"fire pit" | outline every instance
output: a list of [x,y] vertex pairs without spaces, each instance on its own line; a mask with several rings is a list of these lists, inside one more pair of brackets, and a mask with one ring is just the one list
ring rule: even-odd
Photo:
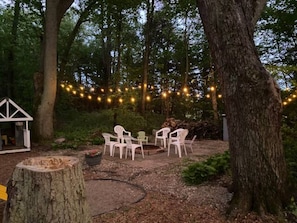
[[[150,155],[160,153],[165,152],[164,148],[157,145],[151,144],[144,144],[143,146],[144,154],[146,155]],[[136,151],[140,153],[140,150]]]

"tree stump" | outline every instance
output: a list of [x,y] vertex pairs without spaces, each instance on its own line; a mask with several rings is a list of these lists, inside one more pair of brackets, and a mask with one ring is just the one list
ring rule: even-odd
[[17,165],[9,182],[7,187],[8,199],[4,210],[3,223],[29,223],[33,222],[52,223],[72,223],[91,222],[88,204],[86,200],[85,185],[82,171],[80,163],[77,158],[68,156],[50,156],[46,157],[36,157],[27,159],[21,162]]

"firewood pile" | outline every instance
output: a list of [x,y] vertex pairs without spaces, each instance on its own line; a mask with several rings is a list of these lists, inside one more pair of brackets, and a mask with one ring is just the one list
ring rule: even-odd
[[163,124],[162,124],[161,128],[167,127],[171,128],[171,132],[179,128],[184,128],[189,130],[189,134],[188,134],[187,138],[191,138],[195,135],[197,135],[197,139],[214,139],[214,140],[218,139],[222,139],[222,126],[221,126],[210,121],[189,122],[176,119],[172,118],[167,118]]

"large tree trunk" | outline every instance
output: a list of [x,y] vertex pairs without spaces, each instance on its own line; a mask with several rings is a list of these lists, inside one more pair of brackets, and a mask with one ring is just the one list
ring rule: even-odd
[[200,13],[216,68],[220,76],[222,85],[228,124],[234,194],[231,205],[231,212],[237,210],[243,213],[254,211],[263,214],[268,213],[281,214],[282,205],[286,203],[287,193],[286,189],[287,175],[280,130],[281,124],[281,101],[279,88],[260,62],[253,39],[254,27],[265,4],[266,0],[256,1],[202,0],[197,0]]
[[50,156],[48,157],[40,157],[30,158],[21,162],[17,165],[9,182],[7,190],[8,198],[4,211],[3,223],[9,223],[38,222],[46,223],[61,222],[65,223],[84,222],[91,222],[91,218],[89,212],[89,208],[86,199],[84,179],[79,159],[74,157],[60,156]]
[[42,78],[43,82],[43,90],[40,104],[37,108],[37,111],[34,123],[34,134],[37,139],[49,139],[53,137],[53,133],[54,129],[53,125],[54,121],[54,108],[56,96],[57,84],[57,45],[58,31],[62,17],[66,11],[70,6],[74,0],[47,0],[46,3],[45,37],[44,52],[44,78]]
[[143,58],[143,66],[142,83],[141,102],[141,106],[140,111],[143,116],[145,113],[146,102],[147,86],[148,82],[149,64],[149,59],[151,50],[151,30],[153,19],[155,6],[154,5],[154,0],[151,1],[149,0],[146,2],[147,12],[146,10],[147,21],[144,28],[145,38],[145,46]]

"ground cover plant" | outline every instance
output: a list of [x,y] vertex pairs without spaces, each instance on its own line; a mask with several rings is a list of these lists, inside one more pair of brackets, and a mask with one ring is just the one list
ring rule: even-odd
[[192,185],[197,185],[202,183],[206,181],[212,180],[230,171],[230,156],[229,151],[226,151],[225,153],[212,156],[206,160],[201,162],[196,162],[188,166],[183,170],[182,175],[183,179],[187,184]]

